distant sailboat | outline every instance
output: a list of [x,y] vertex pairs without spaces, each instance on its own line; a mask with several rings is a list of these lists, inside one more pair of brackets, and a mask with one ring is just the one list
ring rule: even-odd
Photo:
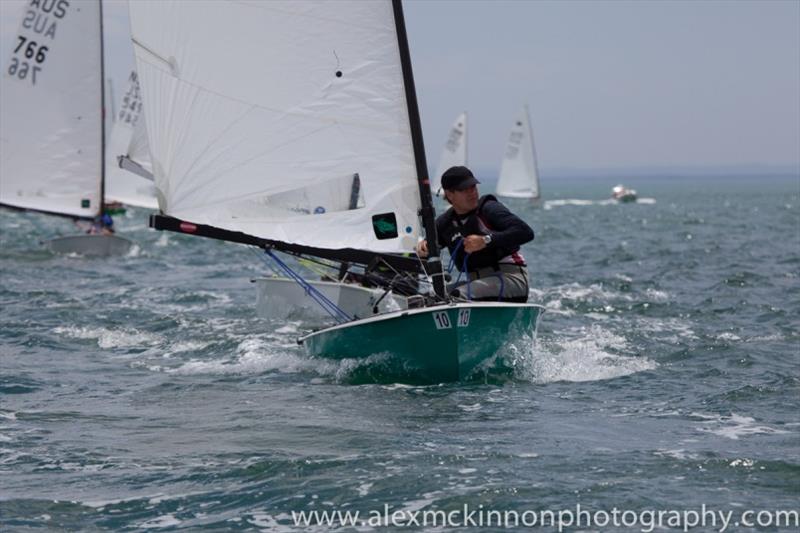
[[536,201],[540,198],[539,179],[534,142],[527,105],[524,105],[520,111],[511,129],[502,161],[496,192],[498,196],[510,198],[528,198]]
[[[16,209],[34,211],[81,220],[100,221],[104,214],[105,181],[104,98],[102,4],[98,1],[77,3],[60,2],[50,7],[33,1],[26,9],[14,42],[13,54],[5,67],[0,82],[0,205]],[[118,236],[99,233],[64,237],[48,241],[46,245],[54,251],[90,255],[124,254],[133,243]],[[47,20],[45,25],[31,24],[31,20]]]
[[[141,97],[136,71],[131,71],[129,78],[129,86],[121,101],[121,105],[112,129],[107,152],[107,175],[106,202],[118,202],[125,205],[141,207],[154,210],[158,208],[149,160],[149,151],[143,122]],[[140,170],[136,170],[132,167],[122,167],[119,160],[124,158]]]
[[438,166],[436,172],[433,177],[432,183],[436,183],[436,194],[441,194],[441,176],[447,169],[453,166],[467,166],[467,147],[468,143],[467,126],[467,113],[463,111],[456,119],[449,130],[447,138],[441,154]]
[[[437,246],[434,212],[401,5],[399,1],[205,2],[200,10],[191,1],[130,1],[132,31],[161,214],[151,216],[152,227],[261,247],[280,265],[276,251],[364,266],[383,264],[388,272],[386,287],[390,290],[395,277],[414,278],[423,271],[431,276],[435,294],[418,295],[419,308],[384,313],[360,319],[339,312],[334,325],[298,338],[310,355],[334,358],[365,358],[378,353],[387,354],[427,382],[453,381],[467,376],[518,332],[534,333],[543,307],[531,304],[452,301],[445,293]],[[420,215],[429,241],[430,259],[423,261],[413,253],[420,233]],[[258,69],[249,64],[253,49],[258,50]]]

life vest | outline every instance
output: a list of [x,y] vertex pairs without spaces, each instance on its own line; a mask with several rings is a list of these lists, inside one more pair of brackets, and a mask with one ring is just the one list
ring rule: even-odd
[[[484,205],[489,201],[498,201],[493,195],[485,195],[480,198],[476,209],[465,215],[458,216],[452,207],[445,212],[437,223],[437,228],[440,244],[447,246],[458,269],[462,270],[464,262],[464,254],[463,246],[458,244],[464,236],[473,235],[488,235],[493,229],[482,215]],[[467,271],[473,271],[488,267],[498,269],[500,262],[525,266],[525,260],[519,252],[519,246],[512,248],[505,248],[493,243],[487,247],[479,251],[469,254],[467,262]]]

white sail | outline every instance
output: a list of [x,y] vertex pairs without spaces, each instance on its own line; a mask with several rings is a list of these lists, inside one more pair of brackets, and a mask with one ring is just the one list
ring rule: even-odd
[[105,196],[107,201],[116,201],[128,205],[156,209],[157,205],[154,182],[120,168],[117,158],[124,156],[129,158],[144,168],[149,170],[149,157],[146,153],[147,148],[146,137],[143,128],[142,106],[139,85],[135,71],[129,75],[129,85],[122,99],[111,134],[107,151],[107,175]]
[[534,142],[527,106],[523,106],[511,129],[503,158],[496,191],[499,196],[536,199],[540,197],[539,188],[539,181]]
[[2,37],[14,40],[11,58],[4,60],[0,90],[0,204],[78,217],[94,217],[101,212],[103,125],[102,96],[104,83],[101,72],[101,14],[99,0],[92,2],[32,2],[25,8],[22,22],[17,33]]
[[134,127],[128,148],[127,156],[131,160],[147,171],[152,175],[152,166],[150,161],[149,146],[145,122],[145,116],[141,114]]
[[[353,248],[382,252],[411,252],[417,241],[420,198],[393,8],[390,1],[362,1],[310,2],[245,0],[196,2],[139,0],[130,3],[131,29],[143,97],[147,131],[160,208],[167,216],[269,239],[329,249]],[[356,174],[361,184],[356,209],[351,209],[349,200]]]
[[441,190],[441,176],[447,169],[453,166],[467,166],[467,113],[463,112],[457,118],[452,125],[448,133],[447,139],[443,148],[433,182],[436,183],[436,191]]

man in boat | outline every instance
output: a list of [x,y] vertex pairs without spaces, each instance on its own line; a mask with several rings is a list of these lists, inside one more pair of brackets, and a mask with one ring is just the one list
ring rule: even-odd
[[[512,213],[492,195],[479,196],[477,185],[480,183],[466,166],[454,166],[445,171],[441,181],[446,200],[452,206],[436,219],[439,246],[448,248],[456,267],[469,277],[469,281],[463,281],[447,288],[451,294],[458,297],[481,301],[527,302],[528,296],[528,276],[526,263],[520,251],[522,245],[534,239],[534,233],[528,224]],[[427,241],[423,240],[418,243],[417,250],[420,257],[428,257]]]
[[85,232],[89,234],[94,234],[111,235],[115,233],[113,226],[114,222],[110,214],[104,212],[102,215],[95,217],[90,227]]

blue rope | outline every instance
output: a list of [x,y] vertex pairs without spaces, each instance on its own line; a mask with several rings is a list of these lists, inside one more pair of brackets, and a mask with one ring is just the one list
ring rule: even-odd
[[500,282],[500,286],[499,301],[502,301],[504,294],[504,280],[502,275],[503,274],[498,272],[496,275],[499,278]]
[[298,274],[296,273],[269,249],[264,252],[272,258],[287,275],[305,289],[306,294],[315,301],[338,322],[344,322],[354,320],[350,316],[318,290],[311,285]]
[[460,237],[454,250],[451,254],[450,259],[447,270],[448,273],[450,273],[455,265],[455,258],[459,250],[463,244],[463,238]]
[[[461,270],[459,271],[459,275],[455,283],[457,284],[460,280],[461,275],[463,272],[467,272],[469,253],[465,252]],[[504,294],[504,280],[501,272],[496,274],[500,281],[499,301],[502,301]],[[455,255],[463,242],[463,238],[459,240],[459,241],[451,257],[450,263],[448,267],[448,274],[452,269]],[[471,279],[467,276],[466,286],[467,288],[467,298],[470,302],[472,300],[471,287]]]
[[[471,289],[471,280],[467,274],[467,279],[466,283],[467,289],[467,298],[470,302],[472,300]],[[467,272],[469,254],[465,253],[463,261],[463,267],[462,271]]]

